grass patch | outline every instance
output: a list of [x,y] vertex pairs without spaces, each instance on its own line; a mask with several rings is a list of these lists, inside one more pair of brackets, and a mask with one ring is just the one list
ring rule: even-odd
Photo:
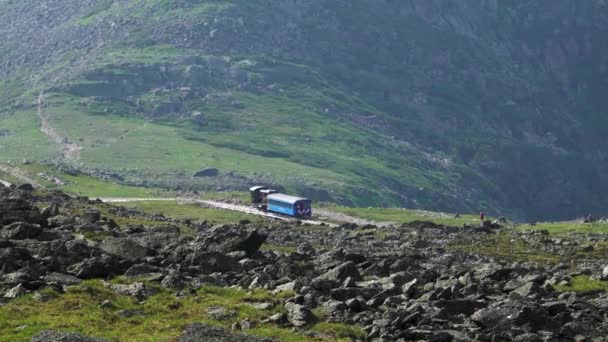
[[[113,197],[124,198],[143,198],[168,196],[168,194],[158,189],[152,189],[123,185],[98,179],[84,174],[75,175],[71,175],[61,172],[50,166],[38,164],[19,165],[19,168],[29,176],[50,189],[59,189],[72,194],[94,198],[109,198]],[[38,176],[42,172],[57,177],[66,183],[65,185],[58,185],[50,182]]]
[[463,237],[452,241],[449,247],[452,250],[457,250],[466,252],[472,254],[477,254],[499,258],[521,261],[527,261],[538,262],[544,264],[554,264],[563,261],[562,256],[546,251],[539,249],[537,245],[533,245],[508,231],[497,234],[489,235],[477,235],[469,237]]
[[598,291],[596,290],[604,291],[608,291],[608,281],[603,281],[591,279],[589,276],[582,275],[573,277],[569,285],[558,285],[554,287],[559,291],[564,292],[577,292]]
[[546,222],[534,224],[535,225],[526,224],[518,226],[518,230],[524,231],[531,230],[547,230],[551,234],[556,234],[579,233],[583,234],[608,233],[608,223],[594,222],[596,223],[585,223],[577,221],[568,221],[564,222]]
[[[36,301],[31,294],[0,308],[0,341],[27,341],[41,330],[50,329],[82,333],[88,335],[111,340],[130,341],[170,341],[175,339],[189,323],[199,322],[229,328],[233,322],[244,319],[252,320],[257,322],[284,309],[279,305],[269,310],[257,310],[249,303],[256,302],[272,302],[276,300],[276,295],[264,290],[245,291],[229,288],[204,287],[191,296],[177,299],[167,290],[159,289],[159,293],[147,299],[142,305],[129,297],[117,295],[105,288],[100,280],[90,280],[69,289],[66,293],[44,302]],[[310,339],[285,328],[259,323],[258,327],[247,332],[254,335],[276,338],[290,342],[309,341]],[[221,307],[234,314],[230,318],[220,321],[212,320],[207,313],[208,308]],[[138,309],[142,314],[127,318],[118,315],[119,310]],[[102,309],[98,306],[105,300],[110,300],[113,304],[110,308]],[[350,329],[345,328],[335,329],[336,333],[343,334]],[[330,330],[327,326],[319,325],[313,329]]]
[[360,327],[338,323],[325,323],[318,323],[313,327],[313,331],[319,332],[330,336],[339,341],[364,340],[366,339],[367,335]]
[[455,214],[398,208],[355,208],[332,205],[328,205],[327,209],[337,212],[343,213],[351,216],[379,222],[393,222],[400,224],[415,221],[430,221],[439,224],[454,226],[461,226],[464,224],[480,224],[479,218],[474,215],[461,215],[457,218]]

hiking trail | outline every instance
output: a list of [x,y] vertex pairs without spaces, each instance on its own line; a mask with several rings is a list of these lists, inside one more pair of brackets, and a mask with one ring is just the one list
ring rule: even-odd
[[80,156],[80,152],[82,147],[74,143],[67,137],[61,135],[51,126],[48,114],[44,109],[45,107],[44,94],[41,92],[38,97],[37,102],[37,110],[40,121],[40,131],[47,136],[49,140],[61,146],[60,152],[63,159],[72,160],[78,160]]

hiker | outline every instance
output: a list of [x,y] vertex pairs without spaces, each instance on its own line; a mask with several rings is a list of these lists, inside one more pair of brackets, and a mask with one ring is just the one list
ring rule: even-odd
[[485,217],[485,213],[483,212],[484,211],[480,212],[480,219],[483,223]]

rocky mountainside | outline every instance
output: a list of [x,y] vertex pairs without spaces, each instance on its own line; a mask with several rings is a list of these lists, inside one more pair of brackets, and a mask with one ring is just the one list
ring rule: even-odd
[[[381,228],[346,223],[335,229],[294,224],[252,224],[248,222],[212,226],[203,221],[177,220],[114,206],[85,198],[73,198],[60,192],[32,191],[31,186],[0,188],[0,337],[15,341],[101,341],[106,337],[116,340],[140,340],[144,336],[173,340],[187,326],[177,341],[200,341],[203,336],[221,341],[265,341],[192,322],[203,322],[237,331],[289,341],[325,341],[339,337],[364,341],[474,341],[605,341],[608,297],[602,290],[570,291],[578,279],[608,279],[608,267],[604,267],[607,241],[605,236],[550,237],[546,232],[518,232],[487,221],[481,226],[450,227],[422,221]],[[508,245],[492,246],[488,241],[507,240]],[[492,256],[503,247],[508,258]],[[283,250],[259,249],[265,243]],[[88,332],[93,338],[65,332]],[[318,330],[330,326],[336,330]]]
[[[605,115],[608,65],[608,42],[602,38],[608,28],[608,5],[602,0],[576,1],[390,1],[321,0],[317,1],[162,0],[12,1],[0,1],[0,72],[0,107],[7,117],[1,142],[10,147],[11,134],[31,136],[31,154],[40,159],[53,159],[57,151],[34,149],[38,141],[25,129],[36,120],[22,122],[8,115],[26,117],[40,91],[48,95],[45,104],[51,122],[72,144],[79,143],[79,160],[62,160],[84,168],[105,168],[126,178],[147,176],[149,184],[164,186],[180,184],[179,170],[195,171],[196,166],[183,160],[200,158],[202,164],[272,183],[278,183],[311,197],[359,205],[396,205],[458,211],[485,210],[529,219],[558,218],[604,213],[608,183],[601,181],[608,167],[605,151],[608,122]],[[136,120],[178,130],[176,137],[152,140],[146,131],[122,127]],[[93,139],[83,126],[103,126]],[[173,168],[159,169],[145,163],[147,159]],[[181,139],[182,152],[180,159],[172,145]],[[117,133],[105,126],[110,121]],[[0,149],[5,158],[14,156]],[[248,157],[251,164],[238,163]]]

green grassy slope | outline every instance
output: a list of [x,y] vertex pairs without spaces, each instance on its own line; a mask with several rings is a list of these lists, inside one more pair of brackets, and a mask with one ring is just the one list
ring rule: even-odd
[[[371,5],[365,0],[301,2],[226,0],[173,1],[169,0],[97,1],[75,6],[69,0],[58,0],[53,8],[43,8],[34,1],[0,1],[0,31],[8,39],[0,45],[0,159],[57,159],[58,149],[36,132],[33,104],[40,90],[48,94],[46,110],[56,130],[84,148],[78,160],[62,160],[84,169],[98,169],[122,175],[132,184],[185,189],[245,188],[251,182],[269,183],[306,196],[358,206],[401,206],[458,212],[484,210],[492,213],[537,220],[557,215],[559,219],[604,211],[606,187],[601,177],[606,172],[604,109],[606,84],[603,46],[592,48],[586,41],[600,41],[606,25],[605,6],[597,3],[559,1],[548,13],[542,4],[527,0],[522,6],[505,2],[489,5],[456,1],[409,3],[397,1]],[[191,180],[187,175],[204,166],[238,173],[218,180]],[[580,25],[570,25],[572,14],[586,18]]]

